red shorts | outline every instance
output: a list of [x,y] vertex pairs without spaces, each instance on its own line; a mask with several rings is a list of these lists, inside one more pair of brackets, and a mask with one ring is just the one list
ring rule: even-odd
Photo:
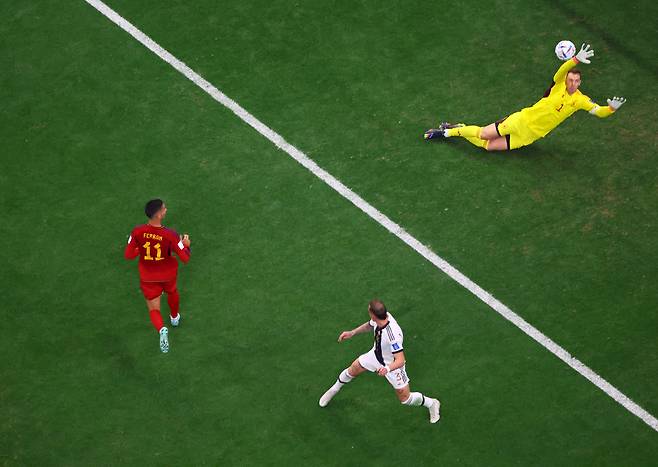
[[162,295],[163,291],[168,294],[175,293],[177,289],[177,282],[176,278],[172,279],[173,280],[162,282],[150,282],[140,281],[140,287],[144,296],[148,300],[152,300]]

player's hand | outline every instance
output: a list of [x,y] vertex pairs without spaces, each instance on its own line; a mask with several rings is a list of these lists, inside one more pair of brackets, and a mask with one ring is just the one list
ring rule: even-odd
[[589,64],[590,62],[589,58],[593,56],[594,56],[594,51],[590,49],[590,45],[586,44],[582,43],[581,49],[575,56],[575,57],[578,61],[582,63]]
[[388,369],[385,367],[383,367],[377,370],[377,374],[380,376],[384,376],[388,373]]
[[608,99],[607,102],[610,107],[615,111],[619,109],[626,101],[626,99],[622,97],[616,97],[616,96],[612,98],[614,99]]
[[185,235],[180,236],[180,240],[181,240],[184,246],[189,248],[191,244],[188,234],[183,234]]
[[352,331],[345,331],[341,333],[338,339],[338,342],[343,342],[341,341],[349,339],[354,336],[354,332]]

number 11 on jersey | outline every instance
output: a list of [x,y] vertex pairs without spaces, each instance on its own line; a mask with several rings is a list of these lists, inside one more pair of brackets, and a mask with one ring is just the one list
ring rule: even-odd
[[159,243],[156,243],[153,247],[156,251],[156,256],[154,259],[151,255],[151,246],[150,242],[146,242],[143,246],[145,248],[146,252],[145,256],[143,256],[143,259],[153,261],[153,260],[158,261],[163,259],[161,253],[161,247]]

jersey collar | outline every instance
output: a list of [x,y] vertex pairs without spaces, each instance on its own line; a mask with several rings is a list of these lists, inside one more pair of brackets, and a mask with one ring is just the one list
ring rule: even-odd
[[382,327],[377,326],[377,330],[382,330],[389,326],[390,324],[390,320],[387,320],[387,323]]

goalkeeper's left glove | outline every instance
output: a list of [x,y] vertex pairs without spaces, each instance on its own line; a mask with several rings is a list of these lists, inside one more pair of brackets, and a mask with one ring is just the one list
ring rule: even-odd
[[616,96],[612,98],[614,99],[607,99],[607,102],[610,107],[615,111],[619,109],[626,101],[626,99],[622,97],[616,97]]
[[594,56],[594,51],[590,49],[590,44],[586,44],[582,43],[581,49],[575,56],[575,57],[577,61],[582,63],[589,64],[590,62],[589,58],[593,56]]

